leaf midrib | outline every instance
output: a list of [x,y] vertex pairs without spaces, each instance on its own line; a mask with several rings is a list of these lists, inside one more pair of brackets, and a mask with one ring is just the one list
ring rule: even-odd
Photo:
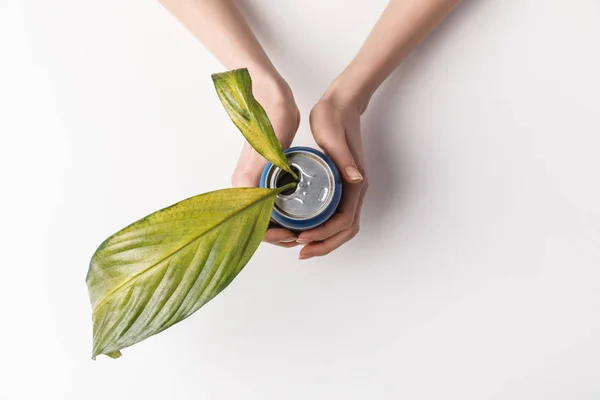
[[97,302],[91,315],[93,315],[105,305],[108,301],[109,296],[131,283],[137,278],[150,270],[188,246],[200,238],[241,213],[242,212],[271,196],[275,196],[287,188],[292,184],[285,185],[287,186],[270,191],[267,195],[256,200],[241,208],[228,216],[216,224],[204,231],[182,246],[176,249],[167,255],[140,271],[133,275],[105,294],[101,300]]

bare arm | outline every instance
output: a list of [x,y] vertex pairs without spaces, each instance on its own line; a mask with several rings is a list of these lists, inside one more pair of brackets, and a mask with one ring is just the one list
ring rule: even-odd
[[361,113],[365,111],[371,97],[376,90],[395,69],[448,14],[457,6],[460,0],[391,0],[387,7],[360,50],[352,61],[332,85],[330,91],[342,92],[346,101],[353,101],[358,105]]
[[337,77],[311,112],[310,121],[313,134],[318,144],[329,153],[340,170],[344,178],[343,197],[336,215],[322,226],[301,234],[298,239],[299,243],[307,244],[300,253],[300,258],[304,259],[327,254],[353,238],[359,230],[361,209],[367,186],[360,122],[360,117],[365,111],[373,94],[391,73],[410,53],[451,11],[460,0],[391,0],[365,42],[355,57],[342,73]]
[[227,69],[248,68],[252,76],[263,77],[261,76],[278,77],[278,73],[242,15],[232,0],[160,0],[161,4],[166,8],[212,53],[216,56]]
[[[289,147],[298,128],[300,116],[290,88],[273,65],[241,13],[232,0],[160,0],[161,4],[171,12],[227,69],[248,68],[251,76],[254,96],[261,104],[267,113],[277,136],[284,148]],[[232,177],[232,185],[238,187],[250,187],[258,185],[259,178],[266,161],[246,142]],[[284,229],[269,229],[266,234],[264,240],[271,243],[290,248],[295,243],[296,234]]]

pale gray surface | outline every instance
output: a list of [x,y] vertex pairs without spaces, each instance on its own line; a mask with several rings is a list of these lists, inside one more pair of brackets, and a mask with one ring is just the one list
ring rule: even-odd
[[[296,262],[296,252],[264,246],[228,290],[193,317],[158,336],[125,351],[122,359],[92,361],[90,309],[84,279],[90,255],[105,237],[138,217],[190,195],[226,186],[243,139],[222,110],[208,75],[223,68],[155,1],[20,0],[18,4],[0,0],[0,29],[3,52],[0,70],[2,205],[2,306],[0,399],[219,399],[482,399],[539,400],[600,398],[600,84],[600,3],[595,0],[540,0],[468,1],[381,89],[363,121],[372,184],[365,207],[361,233],[353,243],[324,259]],[[307,124],[308,111],[330,81],[352,57],[386,2],[337,0],[277,1],[258,0],[245,3],[257,32],[294,90],[304,119],[296,144],[313,144]]]

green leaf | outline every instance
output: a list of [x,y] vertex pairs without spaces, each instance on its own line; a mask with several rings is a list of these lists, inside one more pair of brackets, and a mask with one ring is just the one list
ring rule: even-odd
[[244,188],[220,190],[192,197],[148,216],[126,227],[103,242],[92,257],[86,281],[93,310],[93,358],[102,353],[114,358],[120,357],[120,350],[160,332],[191,315],[225,288],[245,266],[259,245],[268,226],[276,195],[291,185],[278,189]]
[[244,68],[212,75],[213,82],[220,100],[231,119],[255,150],[270,162],[293,175],[296,179],[298,178],[290,166],[267,115],[263,108],[254,98],[252,92],[252,81],[248,70]]

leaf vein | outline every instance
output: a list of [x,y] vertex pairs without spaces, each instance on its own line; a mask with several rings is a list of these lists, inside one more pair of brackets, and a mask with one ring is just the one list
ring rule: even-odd
[[137,273],[136,273],[114,288],[104,295],[102,299],[97,302],[91,315],[93,315],[106,304],[110,295],[122,288],[130,284],[140,276],[149,271],[158,265],[163,261],[171,257],[197,240],[221,225],[222,224],[230,220],[260,202],[271,196],[278,194],[284,188],[279,188],[281,189],[269,191],[266,195],[261,197],[227,216],[227,217],[215,224],[198,235],[187,243],[173,251]]

